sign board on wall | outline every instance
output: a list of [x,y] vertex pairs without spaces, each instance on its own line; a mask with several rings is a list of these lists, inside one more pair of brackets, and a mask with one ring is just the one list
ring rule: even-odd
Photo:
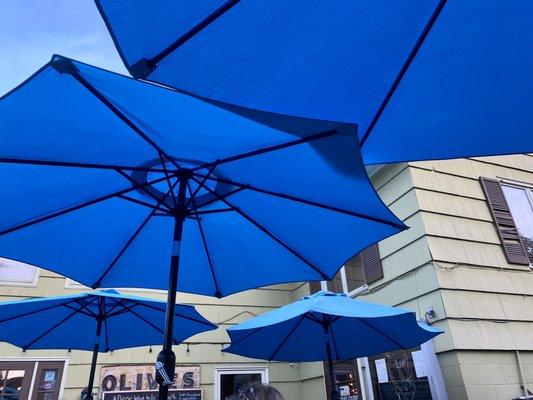
[[[100,376],[100,398],[104,400],[151,400],[151,394],[158,390],[158,385],[155,379],[155,369],[153,364],[138,364],[136,365],[124,365],[102,366]],[[196,365],[185,366],[181,365],[176,366],[175,384],[170,388],[175,400],[192,400],[201,399],[200,382],[200,366]],[[118,396],[110,396],[115,393]]]
[[[104,392],[102,400],[158,400],[158,391],[153,390],[151,391],[140,391],[118,392]],[[201,389],[174,389],[169,391],[168,398],[170,400],[202,400],[202,394]]]

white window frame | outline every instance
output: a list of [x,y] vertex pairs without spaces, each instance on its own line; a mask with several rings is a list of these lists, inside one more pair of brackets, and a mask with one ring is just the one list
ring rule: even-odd
[[4,280],[0,278],[0,286],[5,286],[28,287],[37,287],[38,281],[40,274],[40,268],[32,265],[13,260],[2,258],[5,260],[11,261],[18,264],[25,265],[33,269],[33,275],[31,280],[25,281],[10,281]]
[[259,373],[261,376],[261,380],[264,385],[269,385],[269,379],[268,366],[229,366],[227,367],[220,367],[214,369],[214,400],[222,400],[220,397],[220,379],[222,375],[247,374],[255,374]]
[[[345,267],[344,265],[339,271],[341,280],[342,289],[344,294],[351,298],[354,298],[361,294],[366,292],[369,288],[368,284],[364,284],[358,287],[351,291],[348,291],[348,285]],[[321,281],[321,291],[328,291],[327,281]]]

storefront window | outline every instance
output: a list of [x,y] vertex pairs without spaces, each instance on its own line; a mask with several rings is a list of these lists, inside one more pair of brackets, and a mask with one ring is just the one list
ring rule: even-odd
[[249,384],[262,383],[267,384],[268,382],[266,368],[256,368],[240,370],[241,369],[223,368],[215,370],[216,379],[215,386],[215,400],[233,400],[236,396],[241,388]]
[[369,364],[374,395],[374,400],[431,400],[432,398],[428,377],[428,368],[421,350],[419,348],[410,350],[403,350],[385,353],[369,358]]

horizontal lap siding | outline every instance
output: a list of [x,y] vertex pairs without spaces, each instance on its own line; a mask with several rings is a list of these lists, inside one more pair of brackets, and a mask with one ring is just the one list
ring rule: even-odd
[[411,163],[412,177],[430,250],[435,261],[438,281],[446,313],[451,327],[455,349],[501,350],[518,349],[528,351],[533,349],[533,293],[533,273],[528,266],[508,262],[479,178],[509,179],[533,183],[533,157],[526,155]]
[[[443,313],[444,311],[438,287],[438,283],[435,270],[431,262],[431,256],[424,227],[424,223],[413,184],[411,168],[405,164],[398,164],[384,167],[372,177],[372,182],[381,198],[390,208],[410,229],[379,242],[379,247],[384,277],[370,284],[370,291],[359,296],[358,298],[379,303],[399,306],[417,313],[418,318],[424,318],[425,311],[430,307],[434,307],[437,312]],[[438,337],[435,343],[438,350],[442,351],[451,348],[451,340],[446,336]]]

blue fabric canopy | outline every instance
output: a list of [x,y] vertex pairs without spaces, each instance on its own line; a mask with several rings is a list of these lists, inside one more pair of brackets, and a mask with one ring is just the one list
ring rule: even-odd
[[[105,290],[65,296],[31,299],[0,303],[0,341],[4,341],[26,349],[73,349],[93,351],[91,366],[85,400],[91,400],[97,361],[98,351],[108,351],[125,348],[161,344],[166,333],[161,328],[165,323],[168,303],[141,297],[123,295],[114,290]],[[173,344],[178,344],[190,336],[218,328],[198,313],[191,305],[174,305],[172,313],[173,320],[170,334]]]
[[[90,287],[131,287],[168,289],[170,257],[180,256],[177,290],[220,297],[251,288],[285,282],[331,279],[346,260],[371,244],[406,228],[379,199],[366,175],[360,155],[354,125],[330,121],[305,119],[258,111],[207,100],[129,78],[55,55],[52,61],[0,101],[0,176],[3,186],[0,203],[0,255],[55,271]],[[174,222],[183,216],[183,226]]]
[[533,152],[533,98],[533,2],[528,0],[341,0],[333,2],[318,0],[249,1],[229,0],[164,1],[160,0],[131,0],[127,2],[96,0],[97,5],[112,35],[125,64],[134,77],[145,78],[211,98],[253,108],[288,114],[357,123],[364,163],[373,164],[403,161]]
[[[345,360],[374,355],[379,353],[416,347],[443,332],[442,331],[417,322],[415,313],[399,308],[380,305],[349,298],[345,295],[328,292],[318,292],[275,310],[271,311],[232,327],[227,330],[231,340],[231,345],[223,351],[249,357],[270,360],[299,362],[310,361],[328,361],[327,342],[331,349],[331,360]],[[327,326],[328,333],[324,334]]]
[[[8,342],[24,349],[62,349],[93,350],[96,337],[100,351],[106,352],[126,348],[153,345],[160,345],[163,340],[163,327],[165,318],[166,302],[135,296],[121,294],[113,290],[105,290],[72,295],[30,299],[0,303],[0,341]],[[174,321],[173,340],[176,345],[196,334],[218,328],[198,313],[191,305],[176,305]],[[103,323],[102,334],[98,337],[96,333],[99,317]]]

